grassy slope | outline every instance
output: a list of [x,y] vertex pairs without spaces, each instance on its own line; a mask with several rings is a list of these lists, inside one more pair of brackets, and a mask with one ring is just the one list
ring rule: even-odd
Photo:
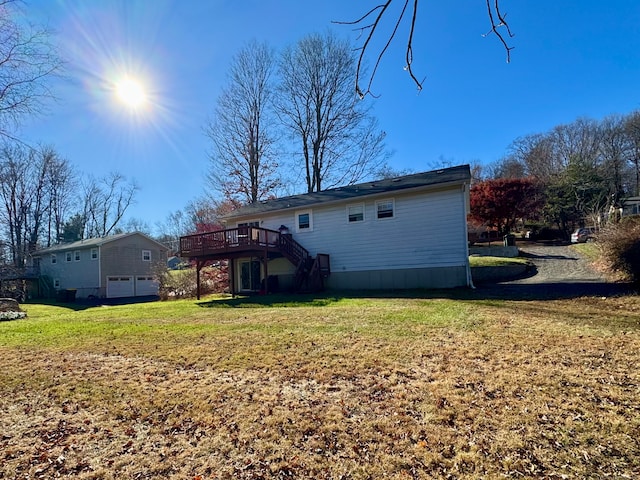
[[466,291],[458,299],[422,298],[259,297],[247,300],[182,301],[74,310],[56,306],[26,305],[30,318],[0,324],[0,478],[50,477],[87,478],[470,478],[522,477],[569,478],[636,477],[640,472],[640,372],[640,301],[639,297],[597,298],[540,302],[512,302],[476,299]]

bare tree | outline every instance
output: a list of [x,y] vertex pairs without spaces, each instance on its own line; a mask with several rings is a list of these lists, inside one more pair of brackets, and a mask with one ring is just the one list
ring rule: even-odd
[[121,173],[113,172],[99,180],[89,176],[82,184],[84,230],[84,237],[89,238],[106,236],[114,232],[129,207],[133,204],[136,193],[139,189],[135,182],[129,182]]
[[633,175],[635,187],[632,191],[633,194],[640,196],[640,111],[636,110],[627,116],[624,123],[624,128],[630,144],[629,160],[633,169]]
[[323,35],[317,34],[309,35],[283,51],[280,61],[280,83],[277,108],[281,120],[298,146],[305,174],[307,192],[317,191],[341,184],[351,184],[379,170],[385,159],[384,140],[385,134],[378,130],[377,122],[366,107],[353,93],[352,83],[356,68],[356,61],[350,44],[330,33]]
[[0,196],[2,200],[2,207],[1,215],[9,241],[12,264],[16,267],[24,267],[26,258],[26,232],[27,216],[30,209],[31,196],[28,181],[31,175],[30,168],[31,163],[27,150],[17,145],[5,145],[3,149],[0,167]]
[[11,246],[11,260],[15,267],[23,267],[28,254],[35,250],[41,237],[46,229],[50,205],[51,186],[50,181],[56,155],[55,151],[49,147],[38,150],[26,146],[18,142],[11,144],[5,144],[0,154],[0,197],[2,201],[0,216],[4,221],[8,241]]
[[253,203],[271,196],[281,183],[278,171],[278,163],[274,154],[274,128],[272,101],[273,90],[271,77],[274,69],[274,54],[267,45],[253,41],[244,47],[233,59],[228,76],[228,84],[217,100],[214,119],[206,128],[206,133],[213,142],[213,151],[210,156],[211,164],[208,176],[211,185],[227,199],[231,199],[245,203]]
[[623,116],[615,115],[610,115],[600,122],[600,132],[599,150],[600,156],[599,165],[602,170],[602,176],[607,179],[608,187],[607,196],[608,194],[609,209],[621,206],[621,201],[627,193],[632,192],[635,186],[630,174],[628,161],[631,150],[629,139],[625,132]]
[[50,42],[50,32],[45,28],[33,25],[18,17],[17,3],[12,0],[0,0],[0,137],[13,138],[12,131],[19,126],[24,117],[42,112],[43,101],[53,97],[46,81],[60,70],[61,62],[54,48]]
[[[355,74],[355,88],[358,95],[362,98],[371,93],[371,87],[382,58],[397,34],[405,17],[410,17],[410,24],[406,38],[405,61],[405,69],[419,90],[423,88],[424,79],[420,81],[414,73],[413,68],[414,53],[413,48],[413,41],[418,13],[419,0],[387,0],[372,8],[359,18],[353,21],[336,21],[335,23],[355,26],[364,36],[364,40],[361,46]],[[513,47],[509,46],[503,32],[509,37],[513,36],[506,20],[506,15],[500,11],[500,0],[486,0],[487,13],[490,23],[490,29],[484,36],[495,35],[502,44],[506,52],[506,60],[510,63],[510,53]],[[364,89],[361,85],[361,78],[364,74],[363,62],[374,38],[384,26],[388,26],[391,32],[381,34],[386,39],[378,53],[373,69]]]
[[59,241],[63,236],[65,225],[69,213],[78,200],[76,193],[78,182],[73,167],[68,160],[63,158],[52,152],[51,167],[48,172],[49,198],[47,237],[44,245],[48,246]]

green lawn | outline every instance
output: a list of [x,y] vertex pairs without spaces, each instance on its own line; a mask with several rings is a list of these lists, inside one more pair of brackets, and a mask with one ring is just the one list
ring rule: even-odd
[[521,265],[525,265],[529,263],[527,259],[519,257],[511,258],[504,257],[482,256],[469,256],[470,267],[497,267],[502,266]]
[[461,290],[449,292],[406,292],[400,296],[262,296],[250,298],[214,298],[104,307],[25,305],[29,318],[0,323],[0,478],[165,478],[185,479],[285,478],[371,479],[386,478],[636,478],[640,473],[640,372],[640,300],[636,296],[549,301],[506,301],[481,299],[476,291]]

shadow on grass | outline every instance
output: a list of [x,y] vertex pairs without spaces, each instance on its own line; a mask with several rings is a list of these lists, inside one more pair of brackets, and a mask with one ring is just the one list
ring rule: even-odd
[[343,300],[358,299],[436,299],[447,299],[465,301],[500,300],[523,301],[568,299],[595,296],[605,297],[637,294],[638,292],[632,284],[597,282],[576,282],[572,283],[506,284],[483,284],[474,289],[464,288],[433,290],[398,290],[376,291],[331,291],[312,294],[277,294],[231,297],[198,302],[197,305],[203,308],[249,308],[272,307],[325,307]]
[[158,296],[141,296],[139,297],[105,298],[81,299],[72,302],[62,302],[50,299],[36,299],[31,301],[25,302],[25,304],[36,303],[40,305],[44,305],[55,306],[75,311],[81,311],[101,306],[106,306],[125,305],[160,301]]

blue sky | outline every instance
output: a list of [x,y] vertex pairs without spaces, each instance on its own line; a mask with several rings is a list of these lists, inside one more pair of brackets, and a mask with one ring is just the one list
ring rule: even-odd
[[[357,42],[357,33],[347,26],[332,25],[331,20],[352,20],[379,2],[348,0],[305,1],[301,0],[29,0],[24,9],[31,20],[48,24],[67,63],[65,76],[53,85],[58,101],[48,105],[46,115],[27,121],[20,136],[28,142],[50,144],[81,171],[100,176],[115,170],[134,178],[142,189],[128,215],[145,221],[151,227],[204,192],[210,144],[202,129],[210,118],[232,56],[250,39],[265,40],[277,50],[309,33],[330,29]],[[406,29],[402,31],[384,58],[372,89],[380,98],[366,98],[387,135],[387,147],[394,152],[389,164],[396,169],[427,170],[440,166],[443,160],[452,163],[491,163],[504,156],[510,143],[519,136],[545,131],[583,116],[599,118],[616,113],[627,113],[640,108],[640,3],[635,0],[501,0],[501,7],[513,31],[511,63],[507,64],[505,51],[495,36],[482,37],[490,29],[484,0],[422,0],[414,43],[414,70],[419,78],[426,77],[423,91],[418,93],[403,68]],[[135,114],[113,98],[112,85],[124,73],[137,78],[148,88],[149,108]]]

